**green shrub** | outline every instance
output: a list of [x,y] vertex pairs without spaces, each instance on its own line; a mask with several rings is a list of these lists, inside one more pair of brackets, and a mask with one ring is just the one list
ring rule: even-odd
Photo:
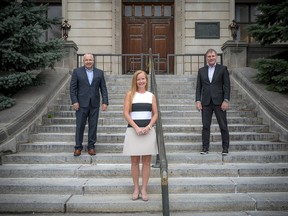
[[12,96],[17,92],[24,87],[35,85],[36,85],[39,83],[36,75],[32,73],[20,72],[16,73],[11,73],[4,76],[0,76],[0,91],[3,95],[8,96]]
[[48,114],[47,117],[50,118],[54,118],[54,115],[52,114]]
[[5,109],[8,108],[12,107],[16,102],[15,99],[10,98],[2,95],[0,95],[0,111]]
[[288,50],[284,50],[286,51],[282,51],[276,54],[269,57],[269,59],[282,59],[286,61],[288,61]]
[[279,92],[288,92],[288,62],[282,59],[258,59],[253,62],[253,67],[258,69],[259,71],[256,76],[257,81],[267,85],[267,89],[272,91]]
[[274,82],[269,85],[268,88],[269,90],[279,92],[288,92],[288,71],[284,72],[284,73],[274,76],[272,79]]

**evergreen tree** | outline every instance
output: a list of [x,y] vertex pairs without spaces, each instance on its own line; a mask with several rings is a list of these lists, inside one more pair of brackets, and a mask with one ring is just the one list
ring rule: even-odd
[[[267,45],[271,44],[275,42],[284,42],[288,41],[288,0],[262,0],[258,6],[260,13],[256,18],[256,24],[248,26],[248,32],[262,45]],[[278,92],[288,92],[288,82],[287,57],[287,51],[270,57],[266,59],[256,59],[254,62],[254,67],[258,69],[258,72],[255,78],[262,83],[267,85],[267,89]]]
[[52,25],[62,23],[58,18],[52,19],[47,19],[46,15],[48,9],[48,5],[36,5],[28,1],[16,1],[2,0],[0,6],[0,89],[0,110],[8,108],[15,104],[15,100],[10,97],[24,87],[30,86],[39,83],[36,75],[30,72],[32,70],[36,70],[43,69],[47,67],[53,68],[53,65],[63,57],[63,39],[55,39],[47,41],[43,41],[43,35]]
[[28,1],[24,1],[21,3],[14,1],[13,2],[2,4],[0,16],[0,70],[6,72],[25,72],[30,70],[41,69],[47,67],[53,67],[54,63],[62,58],[63,54],[62,43],[63,43],[61,39],[57,39],[46,41],[41,41],[41,36],[51,25],[60,23],[60,19],[47,19],[46,14],[48,9],[46,5],[35,5]]
[[267,44],[271,44],[275,42],[286,42],[288,39],[288,0],[263,0],[258,4],[258,9],[260,13],[256,18],[256,24],[250,25],[248,28],[248,32],[258,41],[263,45]]

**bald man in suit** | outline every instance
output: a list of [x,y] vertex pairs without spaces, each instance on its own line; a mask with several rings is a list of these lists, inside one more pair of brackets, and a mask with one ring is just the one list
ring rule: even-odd
[[84,54],[83,60],[84,66],[79,68],[74,69],[71,79],[70,88],[70,96],[73,108],[76,112],[76,130],[75,139],[74,156],[80,156],[83,149],[83,144],[82,146],[84,132],[87,119],[88,119],[88,142],[87,146],[88,152],[91,156],[96,154],[95,149],[95,145],[97,137],[97,129],[99,113],[100,101],[100,92],[102,99],[102,106],[101,104],[102,111],[106,111],[108,106],[108,94],[105,80],[103,71],[94,67],[94,56],[90,53]]
[[217,63],[217,52],[213,49],[209,49],[205,54],[207,65],[199,69],[197,77],[196,92],[196,108],[201,111],[202,119],[202,149],[201,154],[208,154],[210,145],[210,130],[212,119],[213,112],[214,112],[218,122],[220,129],[222,141],[222,149],[223,147],[222,155],[224,156],[228,154],[229,144],[229,133],[227,121],[227,110],[229,106],[230,94],[230,82],[229,73],[226,66],[221,65]]

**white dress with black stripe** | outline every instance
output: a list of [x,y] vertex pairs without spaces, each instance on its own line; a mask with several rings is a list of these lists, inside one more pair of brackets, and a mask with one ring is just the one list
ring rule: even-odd
[[[123,153],[125,155],[137,156],[142,155],[153,155],[158,154],[158,150],[157,146],[156,135],[154,127],[145,135],[138,135],[132,126],[128,124],[128,126],[126,130],[124,142]],[[143,128],[147,126],[150,122],[152,115],[152,102],[153,94],[147,91],[141,94],[136,92],[133,99],[132,104],[132,110],[130,114],[131,117],[138,126]]]

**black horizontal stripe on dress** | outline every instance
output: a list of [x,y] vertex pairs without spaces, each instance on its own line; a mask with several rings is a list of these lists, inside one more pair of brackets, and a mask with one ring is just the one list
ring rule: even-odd
[[[134,120],[135,124],[136,123],[138,127],[144,127],[148,126],[149,122],[150,124],[150,119],[147,119],[143,120]],[[129,123],[128,126],[128,127],[132,127]]]
[[135,103],[133,104],[132,105],[132,112],[143,111],[152,111],[152,104],[150,103]]
[[[152,104],[150,103],[135,103],[133,104],[132,105],[132,112],[151,112],[152,110]],[[145,127],[149,124],[151,119],[133,119],[133,120],[137,125],[139,127]],[[132,127],[129,123],[128,126],[128,127]]]

